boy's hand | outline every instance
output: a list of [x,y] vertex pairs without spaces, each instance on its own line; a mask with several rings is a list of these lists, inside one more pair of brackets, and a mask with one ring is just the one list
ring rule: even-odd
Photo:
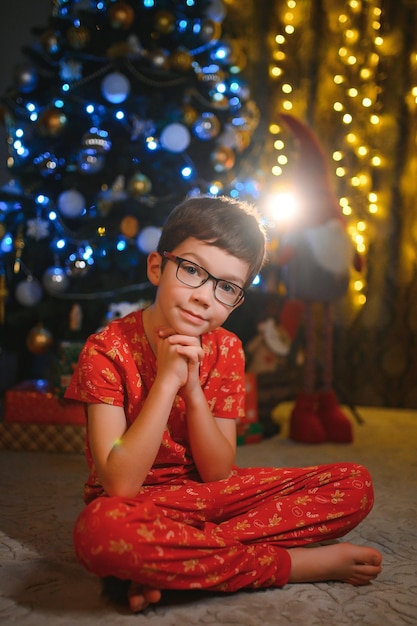
[[174,330],[169,328],[162,328],[157,330],[157,351],[158,373],[162,373],[165,368],[169,374],[176,374],[179,381],[179,387],[186,386],[189,391],[197,385],[200,386],[199,379],[199,365],[203,358],[204,354],[199,338],[185,335],[176,334]]

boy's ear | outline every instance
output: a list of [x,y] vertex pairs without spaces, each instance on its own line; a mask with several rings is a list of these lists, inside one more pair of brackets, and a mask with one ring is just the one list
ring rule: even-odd
[[147,274],[148,278],[152,285],[157,286],[159,285],[162,269],[161,270],[162,261],[162,257],[158,252],[154,251],[148,255],[147,262]]

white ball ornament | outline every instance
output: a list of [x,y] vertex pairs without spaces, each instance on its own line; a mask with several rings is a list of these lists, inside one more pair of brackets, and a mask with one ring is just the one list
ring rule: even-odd
[[113,104],[119,104],[125,101],[129,95],[131,86],[128,78],[123,74],[119,72],[112,72],[103,79],[101,83],[101,91],[104,98],[109,102]]
[[179,123],[173,123],[166,126],[161,133],[160,140],[162,147],[171,152],[176,153],[180,153],[187,149],[190,143],[190,133],[187,127]]
[[137,246],[140,251],[147,254],[157,249],[157,248],[161,234],[161,229],[153,226],[149,226],[142,229],[139,234],[137,238]]
[[25,306],[30,307],[34,306],[39,303],[42,298],[42,289],[38,281],[30,276],[25,280],[20,282],[17,286],[15,291],[15,295],[16,299],[21,305]]
[[60,213],[64,216],[70,218],[75,218],[80,216],[85,208],[85,198],[81,193],[74,189],[70,189],[63,192],[59,195],[57,203]]
[[44,287],[47,292],[51,295],[62,293],[66,291],[69,284],[69,280],[67,274],[61,267],[53,266],[46,269],[42,277],[42,282]]

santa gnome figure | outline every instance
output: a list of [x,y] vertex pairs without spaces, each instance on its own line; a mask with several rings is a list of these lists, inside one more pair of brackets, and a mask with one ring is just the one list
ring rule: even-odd
[[[345,294],[348,288],[350,273],[354,259],[353,245],[348,235],[343,215],[331,184],[325,155],[311,129],[298,119],[288,114],[281,114],[281,119],[293,135],[297,145],[297,156],[295,168],[295,190],[299,209],[294,221],[282,237],[278,261],[281,266],[288,294],[288,305],[291,310],[291,301],[303,302],[305,341],[304,386],[297,394],[290,418],[290,438],[300,443],[317,444],[326,442],[349,443],[353,440],[352,424],[341,408],[333,386],[333,303]],[[319,305],[321,323],[318,327],[313,316]],[[320,328],[321,332],[321,359],[316,357]],[[318,364],[321,360],[319,390],[317,387]]]

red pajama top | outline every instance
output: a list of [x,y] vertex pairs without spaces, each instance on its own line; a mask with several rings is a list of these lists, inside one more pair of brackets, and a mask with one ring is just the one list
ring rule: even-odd
[[[64,397],[88,403],[103,403],[124,407],[128,428],[139,414],[156,375],[156,359],[145,335],[141,309],[107,325],[104,329],[88,338],[81,352],[78,363]],[[244,354],[240,340],[230,331],[221,328],[201,336],[204,357],[200,367],[200,380],[203,391],[213,415],[222,418],[238,418],[244,415],[245,388],[244,381]],[[158,453],[144,485],[159,484],[189,478],[198,479],[198,474],[192,458],[187,432],[184,400],[177,394],[172,408]],[[104,493],[96,474],[88,443],[88,428],[87,430],[86,454],[90,472],[85,488],[84,497],[87,502]]]

